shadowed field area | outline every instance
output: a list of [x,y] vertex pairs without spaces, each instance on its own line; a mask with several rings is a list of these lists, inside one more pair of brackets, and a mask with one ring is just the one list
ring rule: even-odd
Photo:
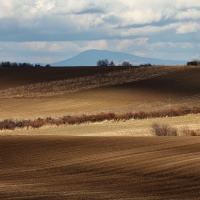
[[[142,110],[151,110],[160,109],[164,107],[196,106],[200,106],[199,97],[193,95],[199,94],[200,88],[200,79],[198,78],[200,74],[200,69],[197,67],[192,67],[185,68],[177,66],[177,70],[171,72],[165,75],[161,75],[153,78],[147,78],[143,80],[136,76],[138,80],[127,83],[116,84],[109,86],[101,86],[90,89],[83,89],[79,91],[75,91],[70,93],[65,93],[58,95],[54,95],[43,97],[15,97],[11,98],[7,97],[0,98],[0,102],[1,110],[0,119],[13,118],[26,118],[48,116],[61,115],[79,113],[87,113],[107,111],[118,112]],[[11,87],[14,91],[16,87],[32,84],[39,83],[43,81],[52,81],[70,78],[76,78],[81,76],[92,75],[110,73],[115,73],[122,69],[122,67],[110,68],[93,67],[95,68],[57,68],[34,68],[26,69],[17,68],[12,71],[7,69],[1,68],[1,91]],[[164,66],[166,71],[168,66]]]
[[10,137],[0,137],[0,195],[2,199],[138,199],[199,199],[200,193],[200,188],[199,184],[200,176],[200,138],[192,137],[77,137],[55,136],[14,136]]
[[91,75],[106,73],[116,71],[123,69],[127,69],[129,67],[111,66],[107,67],[46,67],[48,68],[42,67],[3,67],[5,68],[0,67],[0,90],[27,85],[38,83],[53,81],[66,79],[70,78],[74,78],[86,76],[93,76]]

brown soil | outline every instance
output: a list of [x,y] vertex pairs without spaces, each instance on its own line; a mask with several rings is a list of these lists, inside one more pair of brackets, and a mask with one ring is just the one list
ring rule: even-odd
[[46,82],[60,80],[71,78],[81,77],[86,76],[91,76],[97,74],[102,74],[114,71],[123,69],[127,69],[129,67],[125,67],[115,66],[114,67],[110,66],[111,67],[46,67],[13,67],[4,68],[0,67],[0,90],[27,85],[32,84]]
[[153,200],[158,199],[199,199],[200,193],[200,138],[192,137],[76,137],[54,136],[14,136],[10,137],[0,137],[0,193],[1,199],[132,199],[136,200],[141,199],[149,199]]

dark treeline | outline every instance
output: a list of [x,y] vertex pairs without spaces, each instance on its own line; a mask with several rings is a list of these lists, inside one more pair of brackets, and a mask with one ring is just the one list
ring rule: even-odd
[[[113,61],[109,62],[108,59],[103,59],[105,60],[101,60],[97,61],[97,66],[115,66],[114,62]],[[118,65],[120,66],[132,66],[132,64],[127,61],[125,61],[121,64]]]
[[[11,62],[7,61],[9,62],[2,62],[0,63],[0,67],[44,67],[42,66],[39,64],[33,64],[35,65],[28,63],[21,63]],[[45,67],[50,67],[50,64],[47,64]]]
[[[105,60],[98,60],[97,62],[97,66],[115,66],[115,64],[112,60],[110,63],[108,59],[103,59]],[[197,59],[190,62],[187,62],[188,67],[189,65],[194,66],[200,66],[200,60]],[[122,64],[117,65],[119,66],[132,66],[132,65],[129,61],[126,61],[122,62]],[[141,64],[138,66],[153,66],[149,63],[143,63],[145,64]]]
[[[105,60],[98,60],[97,62],[97,66],[115,66],[115,65],[114,61],[109,62],[109,60],[107,59],[103,59]],[[129,61],[126,61],[122,62],[122,64],[117,65],[119,66],[132,66],[132,65]],[[147,64],[142,64],[139,66],[153,66],[149,63],[145,63]]]

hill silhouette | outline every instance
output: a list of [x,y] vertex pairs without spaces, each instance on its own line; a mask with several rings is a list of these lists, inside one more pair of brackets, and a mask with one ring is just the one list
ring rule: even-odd
[[52,63],[51,66],[96,66],[98,60],[107,59],[110,61],[113,60],[115,64],[120,64],[124,61],[128,61],[134,65],[138,65],[146,63],[149,63],[153,65],[175,65],[173,64],[181,65],[186,64],[186,61],[166,60],[151,58],[141,57],[126,53],[120,52],[114,52],[103,50],[99,50],[91,49],[93,50],[88,50],[81,53],[71,58],[58,62]]

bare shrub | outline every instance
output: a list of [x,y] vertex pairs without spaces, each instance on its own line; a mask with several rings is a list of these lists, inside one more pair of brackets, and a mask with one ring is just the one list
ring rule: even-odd
[[179,135],[177,133],[177,129],[169,126],[168,124],[163,124],[153,123],[152,125],[152,129],[153,133],[157,136],[175,136]]
[[180,131],[181,136],[188,136],[189,134],[189,130],[188,126],[183,126]]
[[193,130],[192,128],[192,130],[187,127],[184,127],[181,131],[182,135],[187,136],[200,136],[200,131],[198,130]]
[[0,130],[6,129],[13,130],[16,128],[16,125],[14,121],[12,120],[6,120],[8,119],[5,120],[0,122]]
[[31,122],[31,127],[36,128],[38,128],[44,125],[45,124],[45,120],[44,120],[40,118],[37,119]]
[[195,130],[190,130],[189,134],[192,136],[199,136],[200,135],[199,131]]
[[115,118],[112,118],[117,121],[124,120],[124,119],[127,120],[132,119],[134,116],[135,115],[131,112],[127,112],[129,113],[117,114],[116,113]]
[[125,61],[120,65],[125,66],[132,66],[131,62],[130,64],[129,61]]

